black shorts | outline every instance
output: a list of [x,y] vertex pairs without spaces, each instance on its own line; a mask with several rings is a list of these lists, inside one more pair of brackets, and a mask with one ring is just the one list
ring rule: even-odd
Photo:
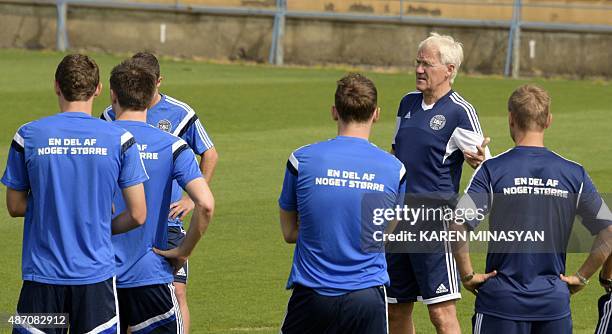
[[543,321],[531,321],[511,320],[480,313],[476,313],[472,318],[472,322],[473,334],[559,334],[572,334],[572,319],[570,315],[560,319]]
[[440,303],[461,298],[460,289],[460,281],[458,272],[452,252],[446,252],[444,253],[392,253],[386,254],[386,257],[391,285],[388,290],[388,296],[387,301],[392,304],[399,303],[408,303],[420,301],[427,305]]
[[[461,298],[460,287],[460,279],[455,260],[451,250],[451,244],[447,241],[429,241],[415,244],[419,252],[414,252],[403,249],[398,252],[390,252],[386,253],[387,269],[390,279],[390,286],[387,292],[388,296],[387,301],[392,304],[399,303],[411,303],[420,301],[427,305],[431,305],[459,299]],[[449,230],[449,223],[445,221],[433,220],[424,222],[429,225],[402,226],[409,231],[418,234],[422,232],[440,232]]]
[[597,326],[595,333],[598,334],[612,334],[612,325],[609,324],[612,318],[612,293],[608,293],[602,296],[601,296],[598,302],[599,318]]
[[[182,242],[185,237],[186,233],[182,227],[176,226],[168,226],[168,245],[169,249],[178,247]],[[174,276],[174,282],[186,284],[188,277],[188,260],[183,266]]]
[[[116,287],[114,277],[102,282],[83,285],[54,285],[24,280],[17,307],[17,313],[21,315],[36,313],[68,313],[68,321],[71,333],[79,334],[84,333],[117,333],[118,316]],[[14,326],[13,333],[62,333],[67,333],[68,328],[38,328],[38,326]]]
[[339,296],[324,296],[307,287],[296,285],[290,298],[286,315],[281,330],[281,334],[344,334],[384,334],[388,333],[387,307],[385,299],[385,287],[378,286],[355,291]]
[[174,291],[174,287],[172,283],[129,288],[121,288],[117,290],[119,303],[121,333],[126,333],[129,327],[131,334],[157,333],[162,334],[182,334],[183,327],[181,315]]

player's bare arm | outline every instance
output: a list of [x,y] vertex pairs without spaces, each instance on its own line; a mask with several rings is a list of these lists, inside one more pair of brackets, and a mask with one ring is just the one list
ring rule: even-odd
[[19,191],[11,188],[7,188],[6,197],[6,202],[8,211],[11,217],[24,217],[27,209],[27,199],[28,191]]
[[141,183],[122,189],[122,193],[126,206],[126,210],[113,219],[111,224],[112,228],[112,233],[113,235],[127,232],[145,223],[147,214],[145,194],[144,191],[144,185]]
[[185,190],[190,197],[194,200],[195,208],[189,227],[184,240],[179,247],[166,251],[154,249],[156,253],[168,259],[176,271],[180,269],[186,261],[207,229],[213,216],[215,203],[213,195],[204,178],[199,177],[191,181],[186,185]]
[[183,194],[182,198],[178,201],[170,204],[170,208],[169,217],[170,219],[174,219],[184,217],[190,213],[194,208],[195,204],[191,198],[187,194]]
[[[461,241],[459,240],[452,243],[452,249],[459,272],[461,281],[464,287],[469,291],[476,295],[478,292],[478,288],[486,281],[497,274],[495,270],[489,273],[481,274],[474,272],[469,253],[469,245],[467,241]],[[451,230],[459,232],[464,232],[468,230],[464,224],[451,224]]]
[[584,288],[588,282],[588,280],[596,271],[610,256],[612,249],[612,226],[608,226],[608,227],[599,232],[593,243],[590,254],[582,265],[575,274],[570,276],[560,275],[561,279],[568,284],[571,294],[578,292]]
[[[216,166],[218,159],[218,154],[214,146],[204,152],[199,156],[201,157],[199,166],[205,179],[208,184],[211,182]],[[183,217],[189,214],[193,210],[195,205],[192,199],[187,195],[189,194],[184,194],[182,198],[178,202],[171,203],[169,216],[172,220],[178,217]]]
[[612,256],[611,254],[603,265],[601,271],[600,276],[604,278],[612,278]]
[[281,229],[283,236],[284,240],[288,243],[292,244],[297,242],[298,232],[299,227],[298,220],[298,215],[296,211],[287,211],[280,208],[280,214],[279,212]]
[[610,255],[606,261],[605,261],[599,274],[599,281],[601,286],[608,292],[612,291],[612,255]]
[[215,147],[211,147],[211,148],[205,151],[201,156],[200,164],[200,168],[206,180],[206,182],[210,184],[214,174],[218,160],[218,154]]

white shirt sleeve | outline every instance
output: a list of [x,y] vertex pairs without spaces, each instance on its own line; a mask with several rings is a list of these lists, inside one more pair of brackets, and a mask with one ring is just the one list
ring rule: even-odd
[[396,125],[394,133],[392,140],[392,145],[395,145],[395,139],[399,130],[400,125],[401,123],[402,117],[398,116],[396,118]]
[[[462,152],[466,152],[477,153],[477,146],[480,146],[484,140],[484,138],[482,134],[472,131],[457,127],[452,135],[451,141],[453,141],[456,147],[460,149]],[[485,159],[491,158],[491,154],[489,148],[485,146]]]

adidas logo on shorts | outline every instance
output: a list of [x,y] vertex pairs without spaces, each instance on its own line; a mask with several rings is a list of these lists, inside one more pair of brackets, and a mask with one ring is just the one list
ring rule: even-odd
[[440,284],[436,291],[436,294],[439,294],[448,292],[448,290],[443,283],[441,284]]

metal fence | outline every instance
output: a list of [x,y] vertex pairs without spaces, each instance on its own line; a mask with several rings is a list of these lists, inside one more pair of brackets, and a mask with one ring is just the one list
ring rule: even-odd
[[111,8],[123,8],[139,10],[160,10],[223,15],[258,16],[271,17],[274,21],[268,63],[279,65],[283,65],[283,39],[286,18],[295,18],[339,21],[370,22],[457,27],[488,27],[508,30],[507,51],[504,72],[506,76],[519,77],[521,30],[557,31],[599,33],[612,33],[612,0],[572,3],[557,3],[532,0],[512,0],[503,2],[482,0],[372,0],[368,1],[328,0],[147,0],[140,2],[132,0],[32,0],[36,2],[54,3],[57,7],[57,49],[63,51],[69,48],[67,29],[67,7],[71,5]]

